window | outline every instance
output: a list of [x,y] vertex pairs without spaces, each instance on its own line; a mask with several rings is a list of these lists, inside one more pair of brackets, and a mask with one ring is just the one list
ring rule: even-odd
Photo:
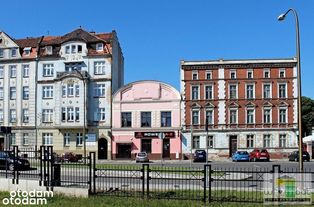
[[234,70],[230,71],[230,79],[236,79],[236,71],[232,71]]
[[17,55],[17,49],[16,48],[12,48],[11,51],[11,57],[16,57]]
[[271,85],[269,84],[264,84],[263,87],[263,98],[266,99],[271,98]]
[[54,75],[54,65],[52,64],[43,64],[43,76],[45,77],[49,77],[50,75],[50,77]]
[[12,100],[16,99],[16,87],[10,87],[10,99]]
[[69,146],[70,144],[70,133],[64,133],[64,146]]
[[207,71],[206,74],[206,78],[207,80],[211,80],[212,78],[212,72],[211,71]]
[[25,56],[29,56],[31,51],[31,47],[27,47],[23,49],[24,53]]
[[80,119],[80,108],[79,107],[75,107],[75,121],[79,121]]
[[279,98],[286,98],[286,84],[285,83],[281,83],[280,85],[279,83]]
[[236,99],[237,97],[237,85],[229,85],[229,90],[230,88],[229,93],[230,100],[231,99]]
[[15,133],[11,133],[10,137],[8,138],[10,139],[9,142],[10,146],[15,145],[16,145],[16,134]]
[[74,96],[74,84],[68,84],[67,87],[67,95],[70,96]]
[[105,73],[105,68],[106,70],[105,65],[105,61],[97,61],[99,62],[94,62],[94,74],[97,75],[104,75]]
[[151,127],[151,112],[141,112],[141,127]]
[[263,115],[264,119],[263,121],[266,125],[267,124],[271,123],[271,109],[265,108],[264,109],[264,117]]
[[0,99],[1,101],[4,97],[4,94],[3,87],[0,87]]
[[52,145],[53,143],[53,134],[51,133],[43,133],[43,145]]
[[230,109],[230,124],[237,124],[237,110],[235,109]]
[[75,85],[75,96],[78,97],[79,97],[80,90],[80,86],[79,85]]
[[10,65],[9,68],[10,74],[10,78],[15,78],[16,76],[16,65]]
[[271,139],[270,135],[263,135],[263,147],[266,148],[271,147]]
[[208,125],[212,125],[213,123],[213,110],[206,110],[205,113],[205,125],[206,123],[206,119],[208,121]]
[[0,110],[0,122],[3,122],[4,118],[3,110],[1,108]]
[[286,109],[279,109],[279,123],[286,123],[287,122],[286,119]]
[[4,56],[4,51],[1,47],[0,49],[0,58],[3,58]]
[[192,80],[198,80],[198,72],[197,71],[193,71],[192,74]]
[[71,53],[74,54],[76,53],[76,45],[71,45]]
[[199,125],[199,111],[197,110],[193,110],[192,113],[192,125]]
[[207,142],[208,146],[206,147],[210,148],[213,148],[214,146],[214,140],[213,136],[209,135],[207,139],[209,140]]
[[248,70],[247,73],[247,78],[249,79],[253,79],[253,71],[252,70]]
[[70,46],[66,46],[65,49],[65,54],[70,54]]
[[77,49],[78,53],[82,53],[82,45],[78,45],[77,48],[78,46],[78,51]]
[[74,108],[72,107],[68,107],[67,110],[67,121],[74,121]]
[[121,115],[121,126],[124,127],[131,127],[132,125],[132,113],[130,112],[122,112]]
[[52,46],[46,46],[45,51],[46,49],[46,54],[49,55],[53,54],[52,53]]
[[142,139],[141,142],[141,150],[142,152],[151,153],[151,147],[152,149],[151,144],[151,139]]
[[29,77],[29,65],[22,65],[23,71],[23,77],[26,78],[24,77]]
[[28,86],[24,86],[23,89],[23,100],[28,100],[29,98],[29,87]]
[[285,69],[280,69],[279,72],[279,77],[281,78],[285,78]]
[[67,108],[63,107],[61,109],[61,121],[66,121],[66,109]]
[[94,90],[94,96],[97,97],[101,97],[105,96],[105,84],[96,84]]
[[205,86],[205,99],[210,100],[208,99],[213,99],[213,86],[212,85],[209,85]]
[[247,148],[253,148],[254,146],[254,135],[247,135]]
[[161,112],[161,127],[171,127],[171,112]]
[[66,72],[77,71],[81,71],[83,66],[82,63],[66,63],[65,66],[65,70]]
[[4,76],[4,66],[0,66],[0,78],[3,78]]
[[63,85],[62,88],[62,97],[66,97],[66,91],[67,89],[65,85]]
[[16,110],[15,109],[11,109],[10,112],[10,121],[11,123],[15,123],[16,121]]
[[53,122],[53,109],[43,109],[42,114],[43,119],[42,122],[47,123]]
[[279,147],[281,148],[286,147],[286,143],[287,139],[286,141],[286,135],[284,134],[280,134],[279,137]]
[[105,109],[106,108],[100,108],[96,111],[95,116],[95,121],[105,121],[106,120]]
[[28,109],[23,109],[22,114],[23,112],[23,122],[25,123],[29,122],[29,114]]
[[268,69],[264,69],[264,78],[270,78],[270,70]]
[[250,84],[246,85],[246,91],[247,99],[253,99],[254,97],[254,85],[253,84]]
[[254,122],[254,109],[247,109],[247,124],[253,124]]
[[27,133],[23,133],[23,142],[22,140],[23,144],[24,145],[28,145],[29,143],[29,134]]
[[192,100],[198,100],[199,98],[199,86],[192,86]]
[[193,143],[192,148],[196,149],[200,148],[200,136],[193,136],[193,141],[192,145]]
[[53,98],[53,86],[43,86],[43,91],[42,89],[43,93],[42,97],[45,99],[49,98]]
[[83,137],[82,133],[77,133],[76,136],[76,142],[77,146],[82,146],[83,142]]
[[102,51],[103,49],[103,43],[97,43],[96,46],[96,50],[98,51]]

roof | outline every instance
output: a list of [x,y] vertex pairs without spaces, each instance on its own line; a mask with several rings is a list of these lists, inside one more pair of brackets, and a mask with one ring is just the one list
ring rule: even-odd
[[22,48],[29,47],[37,47],[37,45],[39,42],[41,38],[42,37],[39,37],[35,38],[31,38],[21,39],[17,39],[13,40]]

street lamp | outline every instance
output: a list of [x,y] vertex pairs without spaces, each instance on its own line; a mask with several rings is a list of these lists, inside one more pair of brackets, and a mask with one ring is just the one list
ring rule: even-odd
[[278,20],[279,21],[283,21],[288,13],[291,11],[294,14],[296,27],[296,46],[297,66],[297,72],[298,92],[298,135],[299,141],[298,139],[299,145],[299,168],[300,172],[303,172],[303,166],[302,153],[303,149],[302,136],[302,120],[301,107],[302,109],[301,100],[301,73],[300,54],[300,44],[299,29],[299,25],[298,16],[296,10],[292,8],[291,8],[288,10],[283,14],[279,15]]
[[83,99],[84,97],[83,106],[83,114],[84,112],[83,121],[83,140],[84,156],[84,162],[86,162],[86,139],[85,135],[86,129],[86,77],[81,73],[83,72],[75,68],[73,70],[77,72],[78,75],[79,73],[80,78],[83,82]]

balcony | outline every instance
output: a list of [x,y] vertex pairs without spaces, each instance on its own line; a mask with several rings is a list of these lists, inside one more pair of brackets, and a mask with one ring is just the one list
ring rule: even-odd
[[63,78],[71,76],[72,77],[76,77],[80,79],[82,79],[83,76],[84,79],[88,79],[89,77],[89,75],[87,71],[79,71],[81,72],[75,71],[65,71],[63,72],[57,72],[57,79],[63,79]]

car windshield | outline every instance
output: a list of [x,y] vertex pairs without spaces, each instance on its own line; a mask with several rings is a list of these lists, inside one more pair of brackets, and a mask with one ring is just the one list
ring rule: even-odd
[[146,156],[146,153],[142,152],[143,153],[138,153],[138,156]]
[[239,151],[238,154],[243,155],[247,155],[249,153],[245,151]]
[[263,153],[267,153],[267,151],[268,150],[264,149],[260,151]]
[[202,151],[196,151],[197,154],[205,154],[205,151],[201,150]]

